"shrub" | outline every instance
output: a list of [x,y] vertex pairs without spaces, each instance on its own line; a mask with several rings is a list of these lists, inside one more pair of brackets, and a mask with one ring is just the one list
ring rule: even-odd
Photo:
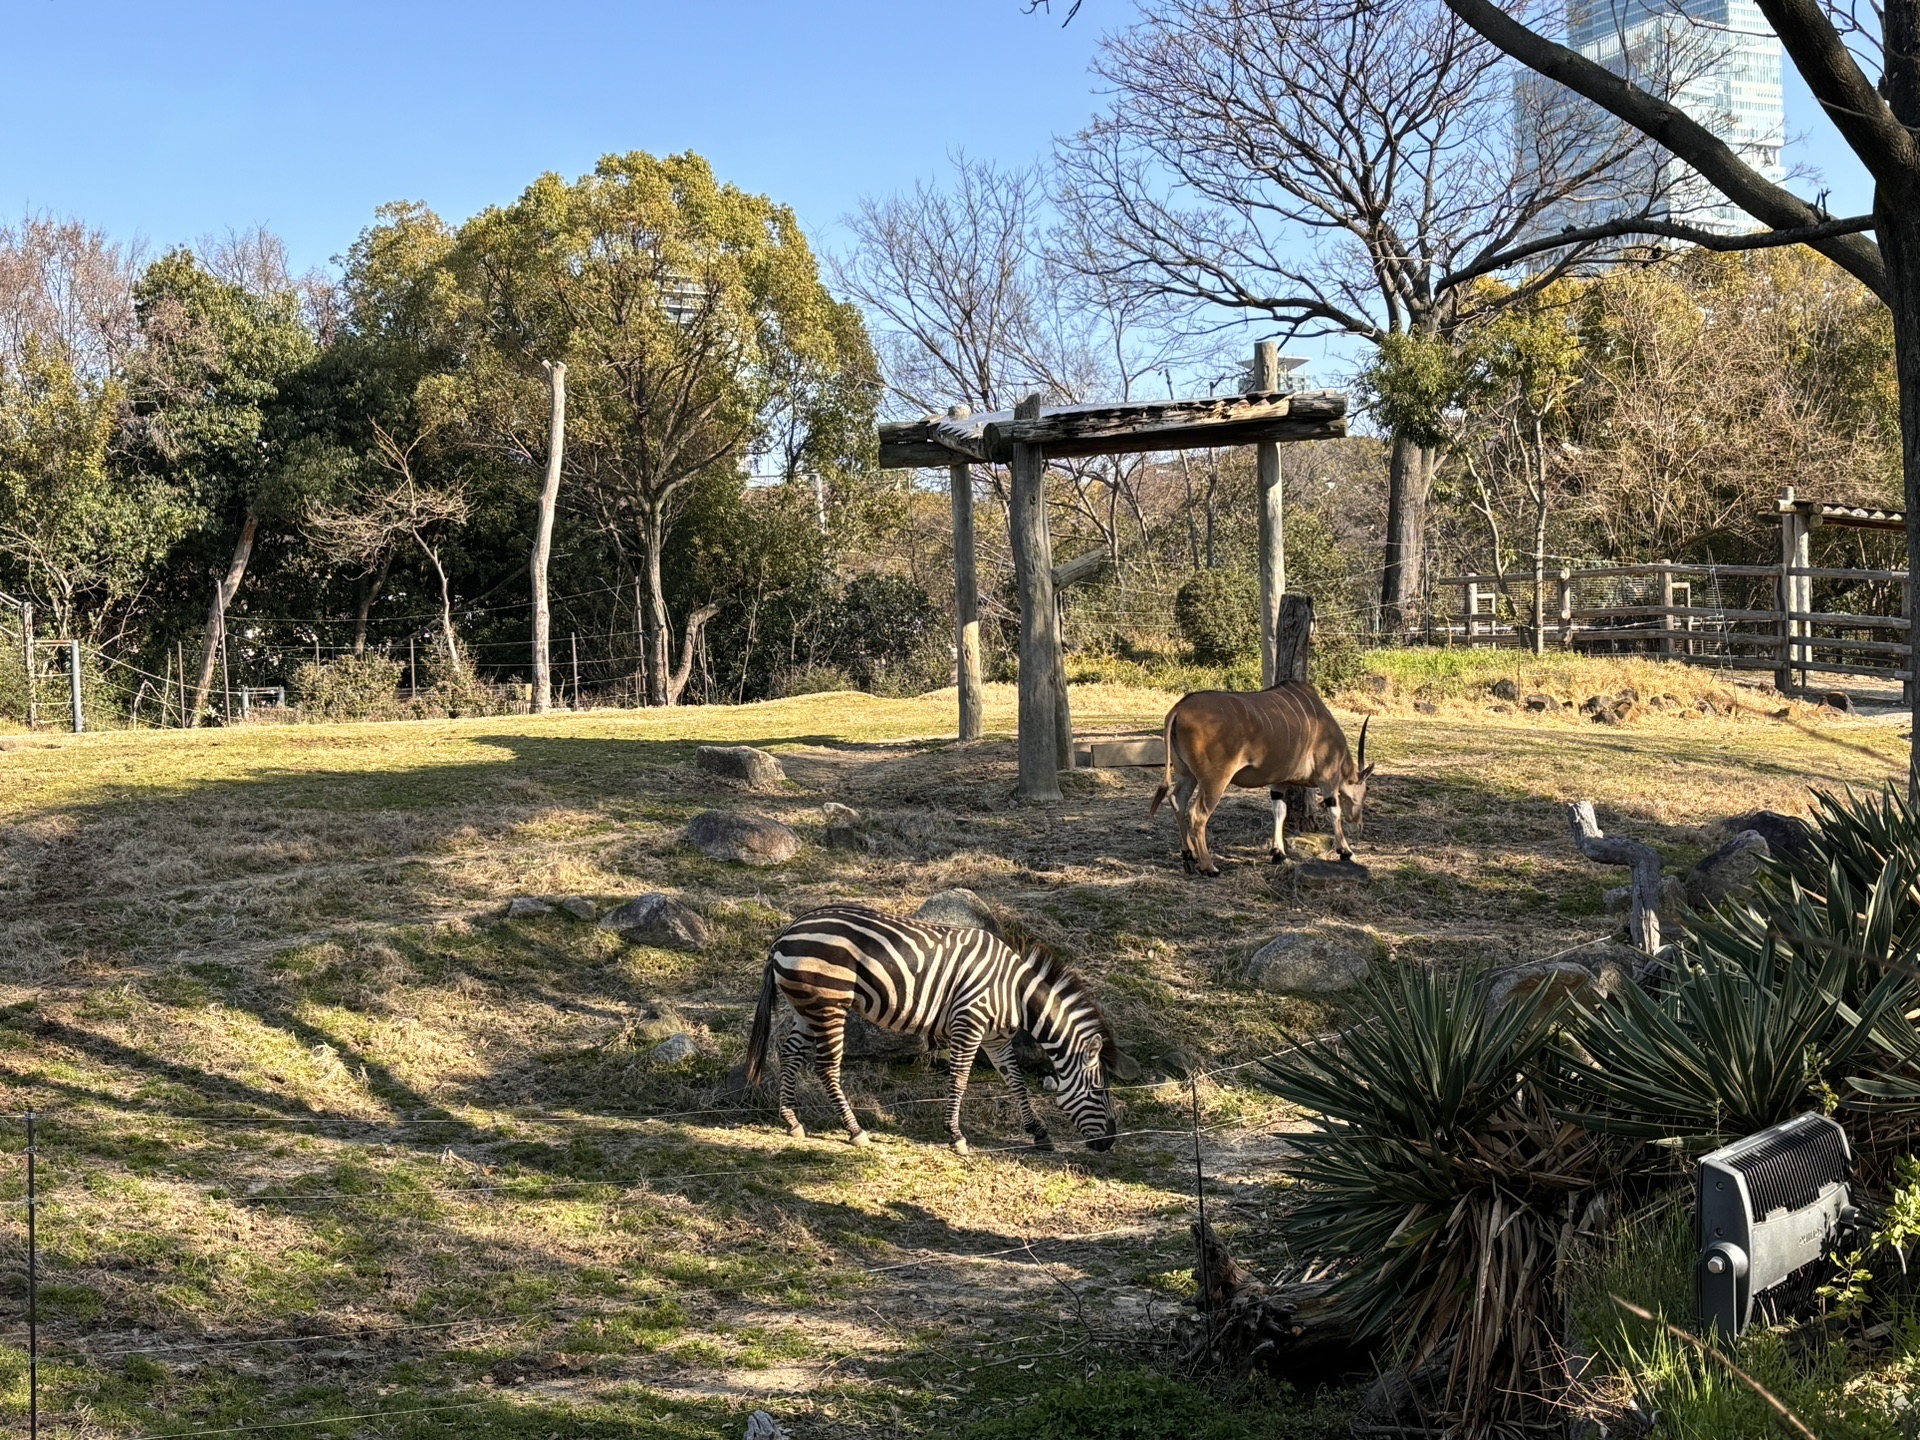
[[774,698],[785,698],[815,694],[851,691],[859,688],[846,670],[835,666],[822,664],[805,664],[784,669],[774,675],[771,688]]
[[1258,579],[1244,570],[1202,570],[1194,572],[1181,586],[1175,598],[1175,618],[1182,637],[1187,641],[1198,664],[1223,665],[1259,651]]
[[862,574],[847,585],[835,605],[828,659],[848,672],[860,689],[875,690],[888,683],[890,678],[913,670],[915,659],[924,652],[942,617],[923,589],[905,577]]
[[294,672],[290,688],[293,701],[304,710],[329,719],[365,719],[393,713],[398,707],[398,689],[403,667],[399,662],[378,654],[346,655],[333,660],[303,663]]

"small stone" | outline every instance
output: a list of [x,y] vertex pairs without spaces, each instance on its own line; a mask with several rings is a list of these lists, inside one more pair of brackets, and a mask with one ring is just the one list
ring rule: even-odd
[[756,1410],[749,1418],[743,1440],[792,1440],[790,1434],[765,1410]]
[[1513,708],[1510,704],[1502,703],[1496,703],[1489,707],[1491,713],[1506,714],[1513,713]]
[[538,898],[522,896],[511,899],[506,911],[506,919],[522,919],[553,913],[553,906]]
[[1244,980],[1259,989],[1278,993],[1327,994],[1350,989],[1366,976],[1376,955],[1376,942],[1364,934],[1310,929],[1283,932],[1248,958],[1243,969]]
[[699,747],[696,759],[697,767],[704,772],[744,784],[747,788],[761,791],[776,790],[782,787],[787,779],[776,757],[753,747],[704,745]]
[[640,896],[608,913],[599,922],[600,928],[616,932],[628,943],[694,952],[703,952],[710,943],[709,931],[699,914],[673,898],[657,892]]
[[962,886],[936,893],[926,900],[914,914],[913,919],[951,927],[983,929],[1000,938],[1004,936],[992,908],[973,891]]
[[780,864],[792,858],[800,849],[800,841],[791,829],[777,821],[760,815],[727,811],[705,811],[693,818],[685,832],[686,842],[710,857],[758,867]]
[[1711,697],[1702,696],[1695,703],[1697,710],[1704,715],[1716,717],[1723,713],[1721,705]]
[[1489,688],[1494,698],[1512,703],[1518,703],[1522,696],[1517,682],[1509,678],[1503,678],[1493,682]]
[[1822,703],[1836,711],[1844,714],[1853,712],[1855,708],[1851,699],[1845,692],[1837,691],[1831,691],[1824,694]]
[[1524,705],[1531,712],[1551,713],[1556,712],[1562,708],[1559,701],[1553,696],[1536,692],[1525,697]]
[[593,901],[583,896],[569,896],[557,902],[558,908],[575,919],[590,922],[594,920],[598,913],[597,907]]
[[731,1068],[721,1083],[717,1093],[718,1099],[733,1099],[749,1095],[754,1088],[748,1080],[746,1063],[742,1061]]
[[1416,701],[1414,707],[1418,713],[1430,715],[1437,714],[1439,710],[1438,704],[1427,701]]
[[856,828],[829,825],[823,834],[824,847],[831,850],[861,853],[870,853],[873,848],[872,839]]
[[1638,704],[1642,698],[1634,687],[1624,687],[1618,692],[1617,699],[1621,701]]
[[698,1053],[698,1045],[690,1035],[683,1033],[676,1033],[661,1041],[650,1050],[648,1057],[652,1063],[660,1065],[672,1065],[681,1063]]
[[1743,831],[1755,831],[1765,839],[1773,854],[1807,856],[1813,852],[1812,830],[1804,820],[1763,809],[1731,820],[1726,827],[1729,833],[1736,835]]
[[858,826],[861,818],[858,811],[842,803],[829,801],[824,803],[821,808],[823,816],[828,826]]
[[1614,697],[1607,695],[1591,695],[1581,704],[1580,708],[1583,713],[1598,716],[1601,712],[1611,710],[1615,702]]
[[1753,887],[1772,853],[1766,837],[1757,831],[1747,830],[1734,835],[1717,851],[1694,866],[1685,879],[1685,898],[1698,910],[1742,896]]

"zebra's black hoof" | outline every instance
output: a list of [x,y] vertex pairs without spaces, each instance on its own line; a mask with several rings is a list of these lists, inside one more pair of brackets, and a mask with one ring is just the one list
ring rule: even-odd
[[1050,1136],[1044,1129],[1031,1132],[1035,1149],[1039,1151],[1051,1151],[1055,1148]]

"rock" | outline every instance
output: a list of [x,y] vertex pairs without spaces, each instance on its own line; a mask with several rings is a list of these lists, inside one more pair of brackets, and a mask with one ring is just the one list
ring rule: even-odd
[[1524,704],[1527,710],[1534,712],[1549,713],[1557,712],[1562,708],[1560,702],[1553,696],[1538,692],[1525,696]]
[[521,896],[511,899],[506,911],[506,919],[523,919],[552,913],[554,907],[539,898]]
[[743,1440],[792,1440],[790,1434],[765,1410],[756,1410],[749,1418]]
[[1488,990],[1487,1009],[1491,1015],[1516,1002],[1525,1002],[1536,997],[1543,1003],[1570,996],[1591,1000],[1599,997],[1601,991],[1594,972],[1578,961],[1570,958],[1557,958],[1509,967],[1496,973]]
[[1496,703],[1489,706],[1490,713],[1505,714],[1513,713],[1513,708],[1510,704],[1502,703]]
[[850,1060],[878,1060],[888,1062],[918,1058],[928,1053],[929,1047],[925,1035],[896,1033],[882,1029],[855,1012],[849,1012],[845,1037],[845,1055]]
[[704,772],[742,783],[750,789],[763,791],[780,789],[787,780],[783,769],[775,757],[761,750],[747,746],[701,745],[697,752],[697,767]]
[[1201,1070],[1200,1064],[1181,1049],[1175,1047],[1164,1052],[1159,1058],[1158,1065],[1174,1079],[1190,1079]]
[[1250,956],[1243,968],[1244,979],[1257,988],[1275,993],[1326,994],[1349,989],[1366,976],[1377,951],[1371,938],[1359,933],[1309,929],[1284,932]]
[[1723,713],[1721,705],[1714,698],[1702,696],[1695,702],[1697,710],[1704,715],[1717,717]]
[[1618,693],[1616,698],[1620,701],[1637,704],[1642,699],[1635,688],[1628,686],[1621,689]]
[[1143,1067],[1127,1053],[1116,1048],[1114,1060],[1110,1068],[1112,1080],[1122,1083],[1130,1083],[1139,1081],[1144,1073]]
[[823,816],[828,826],[858,826],[861,817],[855,809],[842,803],[829,801],[824,803],[821,808]]
[[1732,837],[1717,851],[1696,864],[1685,878],[1685,892],[1688,902],[1698,910],[1736,898],[1751,889],[1771,854],[1768,840],[1759,831],[1743,830]]
[[599,922],[600,928],[616,932],[628,943],[700,953],[710,944],[709,931],[700,915],[677,900],[657,892],[640,896],[608,913]]
[[1580,709],[1583,713],[1598,716],[1601,712],[1611,710],[1615,703],[1614,697],[1607,695],[1591,695],[1581,704]]
[[967,888],[957,887],[930,896],[914,914],[913,919],[959,928],[977,928],[1005,938],[993,910],[974,892]]
[[733,1099],[742,1097],[751,1093],[754,1087],[748,1082],[746,1062],[742,1061],[732,1068],[721,1083],[716,1098],[723,1099]]
[[686,842],[710,857],[758,867],[776,865],[792,858],[800,849],[800,841],[791,829],[777,821],[755,814],[716,810],[703,812],[690,822],[685,833]]
[[870,852],[874,846],[872,840],[858,828],[860,818],[858,812],[848,806],[835,802],[827,802],[821,807],[826,823],[824,843],[827,849],[864,853]]
[[592,900],[581,896],[569,896],[557,902],[559,909],[575,919],[590,922],[594,920],[598,913],[597,907]]
[[1430,715],[1437,714],[1439,709],[1437,704],[1427,701],[1416,701],[1414,707],[1418,713]]
[[685,1061],[698,1053],[698,1043],[687,1033],[676,1033],[661,1041],[649,1051],[648,1058],[652,1063],[660,1065],[673,1065]]
[[1752,830],[1765,839],[1772,853],[1781,855],[1806,856],[1813,852],[1812,832],[1807,823],[1794,817],[1763,810],[1732,819],[1726,825],[1730,835]]
[[1391,687],[1390,679],[1386,674],[1370,673],[1362,678],[1358,688],[1374,695],[1383,697],[1389,694]]
[[1516,681],[1508,678],[1503,678],[1493,682],[1489,688],[1493,698],[1517,704],[1521,698],[1521,693]]
[[1850,698],[1845,692],[1837,691],[1833,691],[1823,694],[1822,703],[1841,713],[1852,713],[1855,708]]

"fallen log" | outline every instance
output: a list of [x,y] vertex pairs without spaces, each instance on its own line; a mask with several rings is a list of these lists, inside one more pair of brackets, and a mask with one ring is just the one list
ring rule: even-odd
[[1642,842],[1604,835],[1599,826],[1591,801],[1580,801],[1569,806],[1569,820],[1574,842],[1584,856],[1599,863],[1630,867],[1632,879],[1630,932],[1636,945],[1648,956],[1654,956],[1661,948],[1660,904],[1662,888],[1661,860],[1657,851]]
[[1191,1303],[1196,1313],[1179,1321],[1185,1365],[1192,1370],[1216,1371],[1241,1376],[1257,1371],[1285,1378],[1321,1379],[1370,1369],[1375,1342],[1356,1336],[1347,1311],[1331,1296],[1332,1279],[1266,1285],[1232,1257],[1209,1226],[1202,1222],[1191,1227],[1199,1259],[1195,1277],[1204,1277],[1204,1289]]

